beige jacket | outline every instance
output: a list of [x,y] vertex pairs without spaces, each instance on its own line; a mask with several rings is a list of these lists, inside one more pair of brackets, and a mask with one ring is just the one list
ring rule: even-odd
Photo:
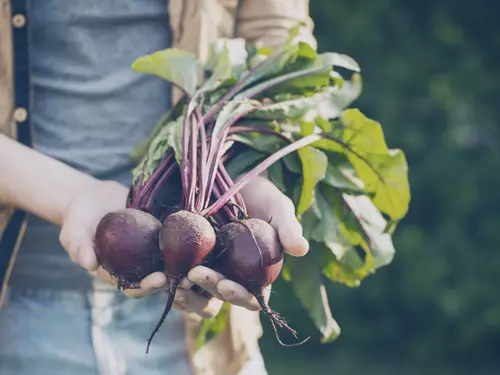
[[[173,46],[194,53],[202,61],[206,59],[210,42],[219,37],[239,36],[253,43],[270,46],[283,41],[287,36],[287,31],[299,21],[305,21],[307,25],[301,32],[303,39],[316,46],[315,40],[312,34],[313,24],[309,16],[309,0],[169,0],[168,5],[173,36]],[[262,333],[258,313],[232,306],[230,312],[228,329],[195,353],[194,345],[200,321],[198,317],[191,314],[185,314],[186,332],[186,342],[189,348],[193,372],[196,375],[236,375],[249,358],[259,350],[257,341]],[[22,28],[28,26],[29,19],[21,14],[13,14],[11,7],[11,0],[0,0],[0,131],[16,139],[19,127],[30,127],[29,108],[16,107],[14,96],[14,54],[12,40],[13,28]],[[0,278],[2,287],[0,297],[0,309],[4,299],[9,279],[26,223],[26,219],[14,234],[16,241],[12,241],[13,234],[9,233],[12,245],[7,255],[10,259],[5,270],[0,270]],[[3,236],[15,210],[11,207],[0,207],[0,241],[7,241],[9,236]]]

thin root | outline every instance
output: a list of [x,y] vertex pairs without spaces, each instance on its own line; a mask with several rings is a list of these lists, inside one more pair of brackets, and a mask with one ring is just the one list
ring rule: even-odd
[[284,319],[280,316],[278,312],[272,310],[266,303],[262,295],[256,295],[257,300],[263,311],[268,317],[272,325],[277,340],[282,346],[289,347],[298,346],[303,344],[311,338],[309,336],[300,342],[293,344],[287,344],[283,343],[279,337],[277,327],[284,328],[293,334],[296,339],[298,339],[297,332],[288,325]]
[[168,297],[165,308],[160,320],[153,331],[148,340],[146,354],[148,354],[150,345],[155,335],[159,330],[172,307],[177,289],[180,283],[180,278],[176,277],[171,280],[168,293]]

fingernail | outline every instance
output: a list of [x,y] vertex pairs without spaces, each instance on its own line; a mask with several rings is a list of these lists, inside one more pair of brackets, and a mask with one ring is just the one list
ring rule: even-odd
[[305,237],[302,237],[302,241],[304,246],[304,248],[307,252],[309,249],[310,244],[309,243]]

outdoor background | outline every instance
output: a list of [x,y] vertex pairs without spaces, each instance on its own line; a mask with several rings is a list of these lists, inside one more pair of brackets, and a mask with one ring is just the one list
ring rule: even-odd
[[[412,198],[409,214],[395,233],[396,257],[392,264],[365,280],[357,290],[338,285],[331,287],[330,301],[334,316],[342,328],[342,334],[336,342],[326,345],[311,341],[301,347],[283,348],[278,345],[266,319],[262,319],[266,331],[261,343],[271,375],[425,375],[499,374],[500,370],[500,101],[500,2],[492,0],[461,2],[454,0],[311,0],[311,9],[320,49],[346,53],[356,59],[362,67],[364,92],[355,104],[365,113],[383,124],[389,146],[403,149],[407,155],[410,171]],[[295,300],[287,300],[274,293],[271,306],[284,315],[299,332],[313,331],[312,325]],[[280,281],[275,289],[283,290],[288,286]]]

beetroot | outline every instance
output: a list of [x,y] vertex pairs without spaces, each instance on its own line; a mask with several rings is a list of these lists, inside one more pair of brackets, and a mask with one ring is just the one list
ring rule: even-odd
[[279,241],[277,233],[271,225],[265,221],[255,218],[251,218],[227,224],[220,228],[217,238],[217,258],[213,267],[229,279],[238,283],[244,287],[255,296],[264,313],[269,317],[277,338],[281,345],[290,346],[282,343],[277,334],[276,325],[287,329],[296,337],[296,331],[289,327],[279,314],[271,309],[264,300],[263,289],[273,283],[280,273],[283,265],[284,254],[283,249]]
[[145,277],[153,272],[162,270],[163,266],[158,242],[161,223],[153,216],[145,212],[131,208],[125,208],[106,214],[98,224],[95,235],[94,246],[98,260],[104,269],[117,280],[118,287],[122,289],[135,288],[134,284],[138,283]]
[[168,299],[162,317],[148,340],[147,352],[154,336],[161,326],[172,307],[177,289],[180,283],[182,278],[186,276],[190,269],[203,263],[215,246],[216,240],[216,236],[213,228],[208,220],[198,214],[184,210],[181,210],[168,216],[164,221],[160,231],[159,242],[162,256],[165,266],[165,272],[169,280]]

